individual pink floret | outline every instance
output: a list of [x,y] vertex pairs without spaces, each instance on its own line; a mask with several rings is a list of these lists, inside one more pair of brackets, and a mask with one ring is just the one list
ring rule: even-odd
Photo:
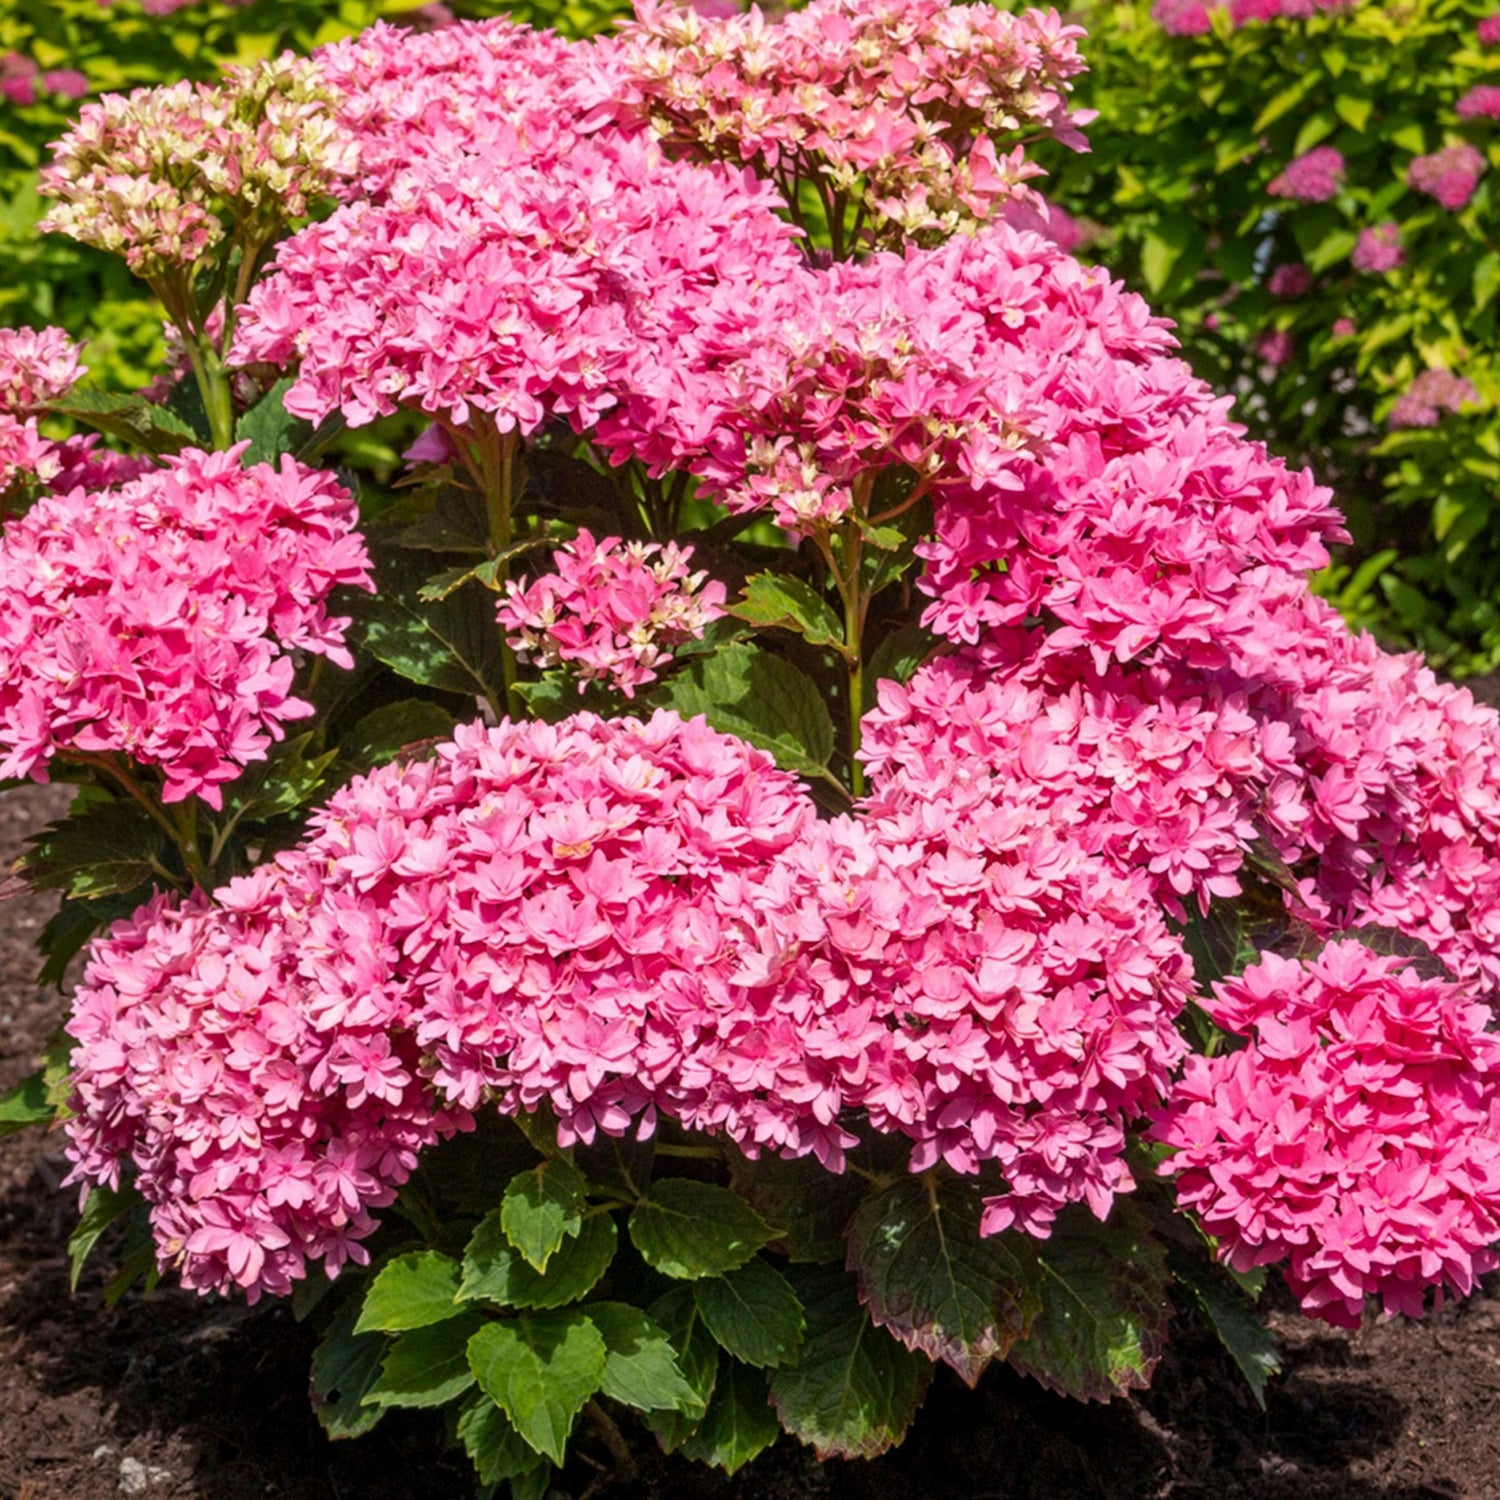
[[371,587],[366,552],[356,532],[353,501],[331,477],[284,458],[279,470],[263,464],[242,470],[239,449],[213,455],[190,449],[116,490],[55,493],[6,525],[0,556],[0,775],[44,779],[54,756],[118,754],[161,772],[166,802],[195,794],[220,807],[222,786],[266,754],[286,722],[313,712],[291,692],[299,652],[318,653],[345,667],[353,664],[343,642],[347,619],[327,614],[328,595],[338,586]]
[[1154,1133],[1175,1151],[1160,1169],[1175,1178],[1179,1205],[1196,1214],[1225,1261],[1239,1271],[1284,1262],[1284,1276],[1307,1313],[1340,1326],[1358,1328],[1366,1295],[1380,1296],[1387,1311],[1421,1316],[1431,1286],[1467,1295],[1478,1276],[1500,1264],[1492,1246],[1500,1236],[1500,1127],[1495,1106],[1500,1076],[1500,1041],[1490,1028],[1493,1013],[1463,985],[1420,977],[1400,959],[1375,955],[1357,941],[1335,941],[1306,965],[1268,954],[1237,978],[1218,985],[1205,1008],[1218,1025],[1249,1040],[1242,1049],[1212,1058],[1193,1057]]
[[701,637],[708,624],[724,615],[725,586],[689,569],[692,547],[624,542],[613,536],[597,542],[585,528],[571,542],[553,552],[552,570],[524,584],[511,580],[496,615],[518,655],[542,667],[567,666],[578,675],[580,690],[589,682],[601,682],[632,698],[637,688],[655,681],[679,644]]

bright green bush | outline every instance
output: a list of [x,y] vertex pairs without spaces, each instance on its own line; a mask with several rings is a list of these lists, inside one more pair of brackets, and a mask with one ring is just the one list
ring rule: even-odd
[[[1092,155],[1051,152],[1052,196],[1094,232],[1090,250],[1179,323],[1187,356],[1201,375],[1238,397],[1238,411],[1255,433],[1332,484],[1356,539],[1346,564],[1325,576],[1324,589],[1352,618],[1464,675],[1500,663],[1500,333],[1496,320],[1500,243],[1496,230],[1500,126],[1482,114],[1463,119],[1456,106],[1475,87],[1500,83],[1500,47],[1480,45],[1475,29],[1491,7],[1482,0],[1415,0],[1407,4],[1371,4],[1236,26],[1221,7],[1200,35],[1169,35],[1145,4],[1093,5],[1085,13],[1091,71],[1079,93],[1101,116],[1089,129]],[[1407,183],[1413,159],[1467,141],[1489,168],[1466,205],[1452,211]],[[1392,410],[1418,375],[1447,369],[1471,384],[1475,398],[1429,427],[1392,427]],[[1328,201],[1298,201],[1270,189],[1291,161],[1321,147],[1338,151],[1346,167]],[[1395,225],[1405,263],[1389,272],[1360,271],[1351,259],[1362,231]]]

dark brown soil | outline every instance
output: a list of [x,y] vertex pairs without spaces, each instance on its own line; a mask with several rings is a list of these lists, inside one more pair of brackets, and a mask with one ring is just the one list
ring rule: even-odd
[[[636,1477],[595,1487],[610,1500],[1145,1500],[1500,1500],[1500,1279],[1483,1293],[1422,1323],[1373,1322],[1351,1336],[1274,1312],[1286,1366],[1263,1414],[1207,1338],[1183,1327],[1147,1396],[1090,1407],[1055,1398],[1007,1371],[993,1371],[974,1393],[943,1375],[903,1449],[874,1462],[817,1464],[797,1446],[783,1443],[731,1480],[661,1458],[641,1433]],[[64,1169],[59,1141],[34,1132],[0,1141],[0,1500],[94,1500],[139,1494],[155,1500],[460,1500],[470,1493],[466,1464],[445,1451],[439,1421],[391,1418],[356,1444],[329,1444],[311,1415],[307,1394],[308,1336],[281,1306],[251,1311],[166,1289],[104,1309],[102,1260],[70,1297],[65,1246],[77,1205],[57,1184]],[[28,1073],[63,1010],[61,996],[36,991],[33,946],[47,903],[22,897],[0,907],[0,1089]],[[57,793],[31,788],[0,796],[0,867],[14,855],[24,834],[60,809]],[[554,1492],[554,1500],[578,1497],[598,1479],[607,1459],[586,1448]]]

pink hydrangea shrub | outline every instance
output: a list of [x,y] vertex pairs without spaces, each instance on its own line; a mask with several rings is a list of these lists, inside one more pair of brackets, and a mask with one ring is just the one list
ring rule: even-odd
[[655,681],[678,645],[701,637],[708,624],[724,615],[725,586],[689,569],[692,547],[624,542],[614,536],[597,541],[583,528],[572,542],[554,551],[551,569],[524,585],[510,579],[496,616],[518,656],[545,667],[565,665],[578,674],[580,690],[590,681],[601,682],[632,698],[637,689]]
[[1268,185],[1268,192],[1273,196],[1311,202],[1327,201],[1336,195],[1344,180],[1345,164],[1343,156],[1334,147],[1318,146],[1294,159]]
[[54,755],[120,753],[161,772],[166,802],[196,794],[215,808],[222,803],[220,787],[265,755],[285,723],[313,711],[292,693],[296,652],[313,652],[349,667],[344,618],[327,614],[328,596],[337,585],[372,586],[350,496],[329,477],[284,459],[280,467],[240,468],[240,449],[212,455],[191,449],[117,490],[53,494],[7,525],[0,554],[0,775],[44,779]]
[[1161,1169],[1175,1178],[1179,1204],[1195,1213],[1235,1269],[1278,1263],[1307,1313],[1341,1326],[1359,1327],[1366,1295],[1379,1295],[1388,1311],[1420,1316],[1429,1286],[1466,1294],[1480,1275],[1500,1262],[1491,1246],[1500,1238],[1500,1120],[1496,1108],[1500,1041],[1490,1028],[1493,1013],[1466,986],[1421,978],[1400,959],[1376,956],[1356,941],[1332,942],[1306,965],[1269,954],[1237,978],[1218,985],[1206,1008],[1219,1025],[1249,1040],[1243,1048],[1211,1058],[1193,1056],[1154,1132],[1175,1151]]

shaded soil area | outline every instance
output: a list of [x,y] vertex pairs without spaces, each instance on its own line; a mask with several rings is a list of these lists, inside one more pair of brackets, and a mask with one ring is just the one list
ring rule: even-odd
[[[1334,1332],[1274,1310],[1286,1370],[1272,1385],[1264,1413],[1206,1335],[1183,1326],[1145,1396],[1100,1407],[1067,1402],[1004,1370],[992,1371],[972,1393],[943,1372],[904,1447],[876,1461],[819,1465],[796,1444],[782,1443],[731,1480],[663,1457],[640,1432],[635,1476],[611,1475],[606,1449],[589,1447],[553,1490],[553,1500],[581,1500],[586,1491],[620,1500],[1145,1500],[1496,1500],[1500,1495],[1500,1277],[1480,1294],[1421,1323],[1371,1321],[1357,1335]],[[358,1443],[333,1445],[322,1436],[308,1401],[309,1334],[279,1305],[250,1310],[164,1288],[147,1300],[131,1293],[112,1312],[103,1306],[104,1255],[70,1296],[66,1242],[76,1216],[76,1195],[58,1187],[65,1170],[60,1139],[32,1132],[0,1141],[0,1500],[98,1500],[128,1494],[159,1500],[459,1500],[471,1492],[467,1462],[446,1449],[440,1421],[396,1414]],[[62,1014],[62,997],[36,990],[34,943],[49,904],[26,896],[0,905],[0,1089],[29,1073]],[[0,865],[14,857],[25,834],[59,812],[66,799],[42,787],[0,795]]]

